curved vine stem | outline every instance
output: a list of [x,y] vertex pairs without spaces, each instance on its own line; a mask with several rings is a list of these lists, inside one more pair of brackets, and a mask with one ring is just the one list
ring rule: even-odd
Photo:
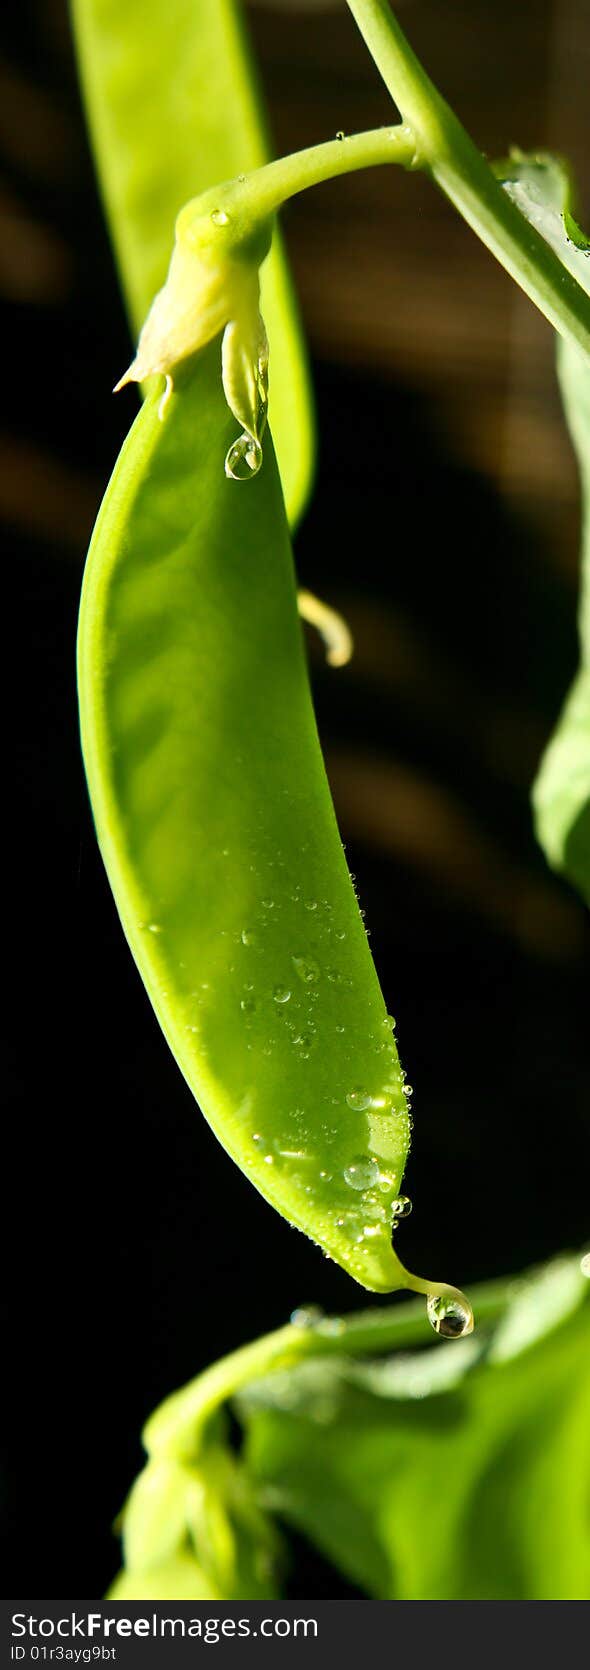
[[560,334],[570,338],[590,354],[590,298],[536,230],[519,213],[485,159],[428,76],[412,50],[386,0],[347,0],[349,8],[389,91],[402,116],[415,133],[417,149],[416,164],[425,168],[479,237]]
[[[250,1382],[289,1368],[306,1359],[329,1355],[346,1356],[378,1355],[400,1347],[406,1348],[426,1343],[432,1337],[422,1303],[410,1302],[340,1318],[295,1322],[244,1346],[209,1367],[186,1386],[166,1399],[148,1420],[141,1437],[148,1453],[195,1460],[207,1426],[219,1408]],[[511,1296],[512,1286],[504,1280],[480,1286],[477,1292],[477,1321],[489,1321],[501,1314]],[[436,1290],[454,1296],[456,1290],[439,1284]],[[430,1284],[423,1284],[423,1291],[430,1292]]]

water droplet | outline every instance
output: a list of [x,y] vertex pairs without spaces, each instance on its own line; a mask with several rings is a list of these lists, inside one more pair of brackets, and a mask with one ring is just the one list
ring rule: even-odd
[[311,1329],[316,1327],[323,1322],[323,1312],[319,1306],[315,1305],[297,1307],[291,1314],[290,1321],[292,1326],[303,1329]]
[[338,130],[335,137],[337,141],[342,142],[345,138],[345,134],[343,130]]
[[346,938],[346,930],[335,930],[335,936],[340,942]]
[[327,969],[327,978],[332,983],[340,984],[343,977],[341,971],[335,968]]
[[266,897],[261,900],[262,907],[266,909],[270,909],[274,908],[274,899],[270,897]]
[[256,1009],[256,1000],[251,997],[246,997],[241,999],[240,1006],[243,1012],[250,1013],[254,1012]]
[[399,1195],[393,1203],[392,1208],[393,1215],[396,1220],[409,1216],[412,1211],[412,1202],[410,1198],[404,1195]]
[[363,1191],[374,1185],[380,1178],[379,1168],[375,1161],[360,1157],[344,1169],[344,1180],[352,1188],[359,1191]]
[[241,435],[230,447],[225,458],[225,473],[227,477],[237,481],[247,480],[256,475],[260,469],[263,459],[262,449],[260,442],[246,432]]
[[366,1239],[371,1239],[379,1236],[382,1232],[380,1226],[376,1224],[364,1226],[363,1235]]
[[442,1337],[451,1338],[460,1337],[471,1332],[473,1328],[473,1314],[470,1308],[464,1303],[450,1296],[443,1295],[429,1295],[427,1302],[427,1313],[429,1322],[435,1331]]
[[304,900],[304,907],[309,911],[315,911],[317,908],[317,900],[310,898]]
[[375,1204],[368,1202],[364,1204],[364,1210],[367,1216],[373,1220],[382,1223],[387,1222],[387,1213],[385,1207],[379,1203]]
[[248,928],[244,928],[241,933],[241,939],[244,946],[251,946],[256,943],[256,937],[254,931]]
[[363,1111],[370,1107],[372,1103],[371,1094],[362,1087],[358,1087],[346,1094],[346,1103],[353,1109],[359,1111]]
[[264,1163],[271,1167],[274,1163],[274,1159],[273,1155],[269,1154],[264,1154],[263,1159]]
[[383,1027],[392,1033],[396,1028],[396,1022],[394,1017],[388,1014],[384,1018],[382,1022]]
[[411,1098],[414,1093],[412,1085],[404,1082],[403,1088],[406,1098]]
[[380,1169],[378,1182],[378,1186],[381,1192],[386,1193],[393,1189],[397,1182],[397,1172]]
[[340,1033],[341,1034],[345,1032],[345,1026],[342,1024],[336,1024],[336,1029],[335,1027],[336,1032]]
[[290,1000],[291,994],[290,989],[279,985],[274,988],[273,996],[276,1003],[281,1005],[286,1003]]
[[230,217],[226,211],[221,209],[212,211],[211,218],[212,222],[217,226],[224,226],[229,223]]
[[332,1174],[325,1170],[320,1170],[319,1175],[320,1179],[324,1180],[331,1181],[332,1177]]
[[154,934],[158,934],[162,932],[162,926],[156,922],[151,922],[146,925],[149,932]]
[[582,1257],[580,1265],[581,1272],[585,1277],[590,1278],[590,1251]]
[[260,1133],[256,1132],[252,1134],[252,1141],[256,1146],[260,1146],[264,1144],[264,1137]]
[[292,961],[297,974],[304,984],[310,985],[318,981],[320,977],[320,970],[318,964],[313,960],[300,957],[293,957]]
[[318,1325],[322,1334],[328,1337],[335,1337],[339,1336],[345,1332],[346,1325],[343,1319],[339,1317],[327,1318]]

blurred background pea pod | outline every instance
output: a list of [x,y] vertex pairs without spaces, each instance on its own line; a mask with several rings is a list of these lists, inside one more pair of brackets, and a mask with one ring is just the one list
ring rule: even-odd
[[[270,156],[270,144],[243,12],[233,0],[174,0],[133,0],[122,6],[115,0],[73,0],[73,17],[97,169],[134,335],[138,335],[154,296],[164,283],[173,246],[175,220],[184,203],[209,187],[261,166]],[[305,505],[311,485],[314,443],[312,398],[297,306],[280,237],[276,234],[262,274],[262,307],[272,355],[269,413],[286,503],[291,520],[296,522]]]

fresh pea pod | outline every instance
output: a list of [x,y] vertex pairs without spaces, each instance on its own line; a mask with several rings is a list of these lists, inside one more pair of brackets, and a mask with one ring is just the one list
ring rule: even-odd
[[455,1291],[408,1276],[391,1248],[391,1227],[405,1208],[399,1192],[409,1141],[409,1113],[398,1055],[341,844],[322,761],[310,699],[287,526],[270,437],[261,471],[244,487],[225,477],[222,463],[235,428],[223,395],[217,341],[180,365],[163,423],[159,421],[157,394],[147,400],[124,447],[98,519],[84,579],[79,638],[79,675],[83,748],[98,837],[127,938],[166,1038],[206,1117],[223,1145],[268,1201],[368,1288],[383,1291],[410,1285],[430,1294]]
[[[135,336],[166,276],[174,223],[182,204],[212,184],[258,168],[270,155],[262,108],[242,17],[234,0],[73,0],[72,8],[80,68],[97,166]],[[289,518],[296,521],[308,497],[314,449],[312,405],[306,359],[289,272],[280,240],[276,235],[262,274],[262,307],[273,355],[270,413]]]

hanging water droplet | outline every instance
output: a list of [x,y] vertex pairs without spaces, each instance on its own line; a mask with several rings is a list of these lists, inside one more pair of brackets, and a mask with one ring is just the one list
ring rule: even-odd
[[590,1278],[590,1251],[582,1257],[580,1265],[581,1272],[585,1277]]
[[315,961],[301,957],[293,957],[292,961],[297,974],[304,984],[308,985],[313,984],[319,980],[320,976],[320,970],[319,966]]
[[360,1157],[343,1170],[344,1179],[348,1186],[359,1191],[363,1191],[369,1188],[379,1180],[379,1168],[375,1161]]
[[212,222],[217,226],[224,226],[228,224],[230,219],[228,214],[225,210],[219,209],[212,212],[211,217]]
[[247,480],[256,475],[260,469],[263,459],[262,449],[260,442],[244,431],[241,436],[230,446],[225,459],[225,473],[227,477],[237,481]]
[[298,1328],[307,1329],[317,1328],[323,1321],[324,1313],[320,1307],[316,1305],[297,1307],[291,1314],[290,1319],[291,1325]]
[[469,1306],[457,1299],[443,1294],[439,1295],[430,1294],[427,1300],[427,1311],[428,1319],[432,1327],[440,1336],[448,1338],[457,1338],[472,1332],[474,1323],[473,1314]]
[[372,1100],[370,1093],[362,1087],[358,1087],[346,1094],[346,1103],[353,1109],[357,1111],[363,1111],[371,1106]]
[[392,1204],[392,1209],[393,1215],[396,1220],[409,1216],[412,1211],[412,1202],[410,1198],[404,1195],[399,1195]]
[[277,985],[274,989],[273,996],[276,1003],[281,1005],[286,1003],[290,1000],[291,994],[290,989],[283,986]]

